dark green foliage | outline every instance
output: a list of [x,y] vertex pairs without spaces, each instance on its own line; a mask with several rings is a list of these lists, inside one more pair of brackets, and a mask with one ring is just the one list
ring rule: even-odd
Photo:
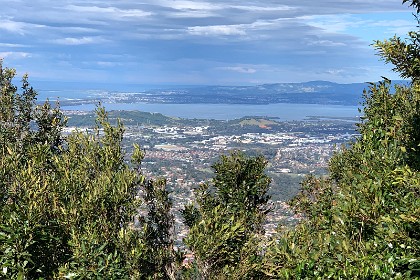
[[169,197],[169,192],[165,189],[166,181],[161,179],[156,181],[150,180],[145,183],[143,191],[143,196],[147,213],[146,217],[140,220],[140,226],[143,227],[146,238],[146,243],[148,250],[147,255],[149,256],[144,264],[144,270],[149,270],[156,279],[175,279],[176,268],[181,261],[181,256],[175,253],[174,248],[174,218],[171,212],[172,204]]
[[190,204],[183,207],[185,208],[181,210],[182,216],[184,220],[184,224],[190,228],[198,222],[201,218],[201,214],[199,210],[192,204]]
[[[419,152],[420,148],[420,92],[418,84],[418,69],[419,54],[417,38],[412,37],[417,33],[410,33],[411,40],[407,43],[397,38],[388,41],[376,43],[381,55],[389,62],[394,64],[403,77],[411,78],[413,82],[410,87],[396,86],[395,93],[390,93],[390,81],[386,80],[378,84],[372,84],[364,94],[364,114],[358,127],[360,135],[354,142],[343,148],[333,156],[330,162],[330,173],[328,178],[318,178],[310,175],[302,184],[302,190],[291,204],[298,213],[303,214],[305,218],[295,229],[280,231],[267,248],[260,270],[265,274],[265,278],[302,279],[420,279],[420,219],[420,156]],[[418,7],[418,2],[413,2],[413,6]]]
[[[144,125],[142,124],[161,126],[171,124],[187,124],[191,122],[196,124],[193,120],[173,118],[165,116],[159,113],[153,113],[138,111],[109,111],[108,113],[109,119],[111,124],[114,124],[119,118],[123,121],[125,125]],[[75,114],[70,117],[68,121],[69,126],[75,126],[79,127],[84,126],[90,126],[94,125],[95,117],[92,112],[87,112],[82,115]],[[203,121],[202,119],[201,121],[197,121],[197,123],[202,123]]]
[[269,178],[264,172],[267,163],[263,156],[251,158],[240,152],[234,152],[227,156],[223,156],[212,166],[216,175],[210,183],[202,184],[195,192],[197,206],[189,205],[184,209],[183,214],[186,223],[190,228],[190,232],[184,241],[194,254],[196,260],[192,268],[196,270],[196,274],[193,278],[205,279],[226,278],[233,277],[242,262],[246,261],[250,255],[256,256],[256,252],[249,249],[251,241],[255,245],[254,235],[262,232],[262,223],[268,211],[267,202],[269,198],[267,193],[270,182]]
[[220,160],[213,165],[215,176],[212,181],[213,185],[216,190],[216,198],[219,204],[233,213],[243,213],[245,216],[245,225],[250,232],[260,232],[262,223],[269,210],[267,204],[269,197],[267,194],[271,180],[264,172],[265,168],[267,164],[267,160],[262,156],[258,156],[254,158],[248,158],[239,152],[235,152],[228,156],[221,156]]
[[0,59],[0,142],[3,148],[10,143],[15,143],[20,149],[24,149],[35,143],[43,144],[47,144],[56,149],[61,143],[61,132],[66,122],[64,116],[57,108],[52,109],[48,101],[41,106],[34,108],[35,104],[36,94],[35,90],[29,85],[27,75],[23,76],[21,89],[18,89],[13,83],[16,73],[15,69],[5,68],[2,67],[2,62]]
[[[9,279],[120,279],[154,279],[171,278],[175,270],[174,252],[169,234],[173,222],[168,197],[164,183],[153,184],[146,180],[138,171],[143,155],[139,146],[135,145],[132,159],[133,169],[124,160],[124,153],[121,147],[124,129],[120,121],[114,126],[110,125],[107,114],[102,107],[97,109],[97,125],[93,134],[76,131],[64,138],[61,132],[65,121],[59,109],[53,108],[47,103],[38,108],[34,106],[35,93],[24,78],[21,94],[12,83],[15,70],[0,67],[1,100],[0,122],[0,278]],[[144,202],[150,208],[144,217],[139,217],[138,210]],[[134,224],[135,218],[147,221],[145,227],[135,228]],[[143,189],[147,194],[143,201],[137,195]]]
[[420,100],[418,90],[406,88],[397,88],[394,95],[389,94],[389,85],[385,82],[373,87],[366,93],[365,117],[359,126],[361,135],[353,144],[344,148],[331,159],[329,180],[310,176],[302,184],[302,191],[292,202],[293,209],[307,217],[295,229],[281,232],[268,248],[263,261],[262,269],[268,278],[274,277],[289,279],[377,279],[414,279],[419,277],[420,259],[420,242],[418,232],[420,232],[420,176],[418,172],[417,149],[419,143],[414,131],[420,129],[418,125],[413,127],[412,119],[417,117],[420,112],[416,108]]
[[196,260],[196,264],[199,272],[197,277],[207,279],[213,279],[230,273],[240,261],[242,248],[247,240],[247,229],[245,225],[244,217],[240,214],[234,215],[220,205],[218,205],[210,212],[206,213],[206,216],[191,228],[188,236],[184,241],[194,253]]
[[275,173],[273,172],[268,174],[272,179],[272,184],[270,187],[269,193],[273,201],[288,201],[297,195],[300,189],[300,184],[302,180],[303,176],[297,174],[293,174]]
[[394,65],[394,70],[400,73],[400,77],[407,79],[411,79],[416,82],[420,80],[420,65],[417,56],[419,52],[420,44],[420,34],[417,32],[409,32],[410,42],[407,42],[396,36],[388,40],[375,42],[375,46],[383,58],[386,63],[390,63]]

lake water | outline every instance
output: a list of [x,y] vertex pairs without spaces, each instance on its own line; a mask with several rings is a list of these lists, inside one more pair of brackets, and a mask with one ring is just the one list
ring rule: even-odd
[[[137,110],[154,113],[160,113],[167,116],[194,119],[194,118],[203,119],[229,120],[249,116],[262,116],[266,117],[277,118],[282,121],[303,120],[311,116],[333,118],[354,118],[360,115],[357,106],[323,105],[317,104],[301,104],[281,103],[261,105],[235,104],[179,104],[157,103],[102,103],[107,110]],[[102,95],[107,95],[111,92],[104,90],[42,90],[38,92],[38,100],[40,101],[48,99],[55,100],[60,96],[60,100],[79,99],[95,99]],[[62,106],[62,109],[67,110],[91,111],[96,108],[96,104],[84,104],[86,105],[68,106]]]
[[[194,119],[192,118],[226,120],[235,119],[247,116],[265,116],[273,118],[278,118],[282,121],[299,120],[304,120],[311,116],[334,118],[353,118],[359,116],[358,107],[354,106],[325,105],[315,104],[300,104],[282,103],[262,105],[226,104],[170,104],[130,103],[103,103],[104,107],[108,110],[138,110],[147,112],[158,113],[169,116],[176,117]],[[90,111],[95,109],[96,105],[92,104],[84,104],[86,105],[68,106],[63,106],[62,109],[67,110],[73,110]]]

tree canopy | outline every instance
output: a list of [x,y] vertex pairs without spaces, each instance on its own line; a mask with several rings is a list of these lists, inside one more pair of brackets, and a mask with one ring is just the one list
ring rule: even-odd
[[267,162],[262,156],[249,157],[241,152],[237,151],[228,155],[223,155],[212,167],[215,174],[211,182],[203,184],[195,190],[196,203],[192,205],[187,205],[183,212],[184,219],[190,228],[189,234],[184,241],[190,250],[194,253],[195,259],[193,265],[194,278],[205,279],[219,279],[233,277],[240,264],[251,256],[255,256],[256,252],[252,252],[249,248],[257,235],[262,233],[262,225],[269,210],[267,204],[269,197],[267,193],[271,179],[264,172]]
[[[35,107],[36,92],[29,85],[25,74],[20,91],[12,82],[16,72],[12,69],[3,67],[0,60],[0,100],[1,104],[0,119],[0,278],[13,279],[125,279],[171,278],[170,266],[176,263],[172,240],[168,235],[172,218],[167,209],[170,204],[164,184],[156,184],[137,171],[144,154],[137,144],[133,153],[131,166],[125,161],[121,143],[124,131],[122,123],[111,127],[104,109],[99,107],[97,111],[97,125],[93,133],[76,131],[66,136],[61,132],[66,120],[58,107],[52,108],[49,102]],[[151,234],[151,228],[164,217],[169,226],[158,227],[158,236]],[[138,208],[147,204],[146,214],[140,216]],[[139,226],[133,226],[136,220],[141,222]],[[143,189],[143,200],[139,195]]]
[[[304,214],[305,218],[295,229],[280,232],[268,247],[261,263],[261,268],[267,278],[298,279],[420,279],[420,176],[419,172],[420,164],[420,104],[418,31],[412,31],[407,40],[396,37],[375,44],[380,56],[387,62],[392,63],[403,78],[409,78],[413,83],[409,86],[397,85],[393,90],[389,80],[371,84],[368,90],[364,91],[363,115],[358,125],[359,137],[336,153],[330,160],[328,178],[318,178],[310,175],[303,183],[301,193],[292,200],[291,204],[298,213]],[[411,1],[411,6],[415,7],[418,15],[420,4],[416,1]]]

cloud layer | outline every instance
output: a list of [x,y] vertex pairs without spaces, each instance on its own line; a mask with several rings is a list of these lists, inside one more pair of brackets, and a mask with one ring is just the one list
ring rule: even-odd
[[380,79],[381,75],[391,75],[378,59],[369,45],[375,39],[383,39],[396,35],[403,35],[416,26],[410,10],[395,0],[373,1],[329,1],[325,0],[277,1],[222,0],[216,1],[166,0],[83,1],[79,0],[57,1],[33,0],[29,3],[22,0],[7,1],[0,0],[0,54],[11,66],[20,68],[38,79],[126,83],[223,84],[239,84],[304,81],[321,79],[342,82],[356,82]]

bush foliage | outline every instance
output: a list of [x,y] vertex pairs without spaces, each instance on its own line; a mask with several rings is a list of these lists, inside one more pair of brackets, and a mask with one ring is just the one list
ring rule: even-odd
[[[162,185],[146,179],[137,171],[143,157],[143,152],[136,144],[130,165],[126,163],[121,145],[124,129],[121,123],[111,127],[103,108],[97,109],[97,125],[93,133],[76,131],[65,137],[62,132],[66,121],[58,107],[52,108],[48,102],[35,107],[36,94],[24,75],[20,91],[12,82],[16,72],[12,69],[2,68],[0,63],[1,108],[0,119],[0,272],[1,278],[14,279],[129,279],[170,278],[172,267],[176,262],[173,241],[169,236],[170,226],[160,226],[161,217],[165,217],[171,224],[172,216],[167,213],[170,203],[166,189]],[[148,208],[144,216],[139,217],[138,208],[147,204]],[[158,223],[158,234],[150,230]],[[138,227],[134,226],[134,220],[142,221]],[[144,191],[144,199],[139,198],[140,191]]]

